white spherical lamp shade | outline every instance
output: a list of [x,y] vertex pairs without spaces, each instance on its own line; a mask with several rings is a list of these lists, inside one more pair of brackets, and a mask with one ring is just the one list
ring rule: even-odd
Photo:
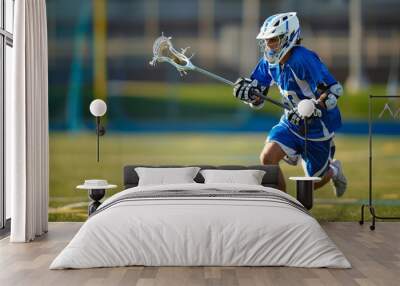
[[315,107],[314,103],[312,100],[308,99],[303,99],[305,100],[300,101],[297,106],[298,111],[302,117],[309,117],[313,114]]
[[107,105],[106,104],[103,100],[99,99],[95,99],[97,100],[93,100],[90,105],[90,110],[91,114],[97,117],[101,117],[102,116],[106,113],[107,109]]

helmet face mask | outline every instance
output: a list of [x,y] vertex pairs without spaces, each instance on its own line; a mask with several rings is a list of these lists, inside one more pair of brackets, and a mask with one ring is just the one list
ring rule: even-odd
[[270,16],[263,24],[257,37],[259,41],[259,45],[261,48],[265,58],[270,64],[278,64],[280,61],[296,43],[300,36],[300,31],[299,22],[295,12],[291,12],[289,13],[283,13]]
[[259,45],[261,49],[261,52],[263,52],[265,57],[270,64],[274,64],[278,63],[280,59],[280,56],[284,43],[288,42],[287,41],[287,37],[286,35],[283,35],[275,37],[269,39],[265,39],[259,40]]

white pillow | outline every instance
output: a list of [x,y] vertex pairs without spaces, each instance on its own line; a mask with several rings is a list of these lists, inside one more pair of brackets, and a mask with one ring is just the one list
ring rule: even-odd
[[222,170],[207,169],[200,171],[205,180],[205,183],[227,183],[242,184],[257,185],[261,185],[263,177],[266,172],[261,170]]
[[194,179],[200,169],[199,167],[190,167],[168,168],[154,168],[140,167],[136,167],[135,170],[139,177],[138,187],[139,186],[157,185],[174,184],[195,183]]

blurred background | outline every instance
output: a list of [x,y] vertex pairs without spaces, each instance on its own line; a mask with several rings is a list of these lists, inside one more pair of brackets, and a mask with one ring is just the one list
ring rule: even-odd
[[[320,220],[358,220],[361,204],[366,202],[368,191],[368,111],[369,95],[399,95],[400,19],[400,2],[396,0],[305,0],[301,1],[219,0],[91,0],[47,0],[49,59],[50,160],[50,220],[86,220],[87,194],[74,188],[86,179],[102,178],[119,185],[118,191],[122,190],[122,167],[127,164],[187,164],[256,164],[268,131],[279,119],[281,110],[267,104],[263,110],[254,111],[234,98],[230,87],[195,73],[182,77],[171,65],[161,63],[154,67],[149,66],[154,41],[159,35],[171,36],[176,49],[190,46],[189,52],[194,54],[193,63],[233,81],[240,76],[248,76],[262,55],[255,38],[263,21],[270,15],[282,12],[296,11],[300,20],[303,45],[317,53],[333,74],[345,87],[345,93],[340,102],[344,124],[336,138],[337,156],[342,161],[349,180],[349,190],[343,198],[335,199],[329,185],[317,191],[313,214]],[[400,170],[400,99],[375,99],[372,104],[374,193],[381,215],[400,215],[400,183],[397,177]],[[106,101],[108,108],[106,116],[102,119],[107,131],[100,144],[100,163],[96,162],[95,120],[89,111],[89,103],[96,98]],[[281,164],[286,177],[303,174],[301,167],[293,167]],[[279,99],[278,89],[270,88],[271,97]],[[294,184],[288,181],[289,193],[294,194]]]

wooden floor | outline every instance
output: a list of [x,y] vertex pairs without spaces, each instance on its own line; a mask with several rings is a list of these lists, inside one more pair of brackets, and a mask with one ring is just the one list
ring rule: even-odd
[[312,269],[281,267],[132,267],[77,270],[48,270],[49,264],[79,229],[82,223],[50,223],[49,233],[41,238],[31,243],[23,244],[10,244],[8,237],[0,241],[0,286],[35,285],[71,286],[80,285],[165,285],[169,286],[188,285],[225,285],[229,286],[240,285],[258,286],[267,285],[400,285],[400,222],[392,222],[378,223],[375,231],[370,231],[368,225],[361,226],[355,222],[347,223],[322,223],[323,227],[343,252],[352,264],[353,268],[348,270],[332,269]]

